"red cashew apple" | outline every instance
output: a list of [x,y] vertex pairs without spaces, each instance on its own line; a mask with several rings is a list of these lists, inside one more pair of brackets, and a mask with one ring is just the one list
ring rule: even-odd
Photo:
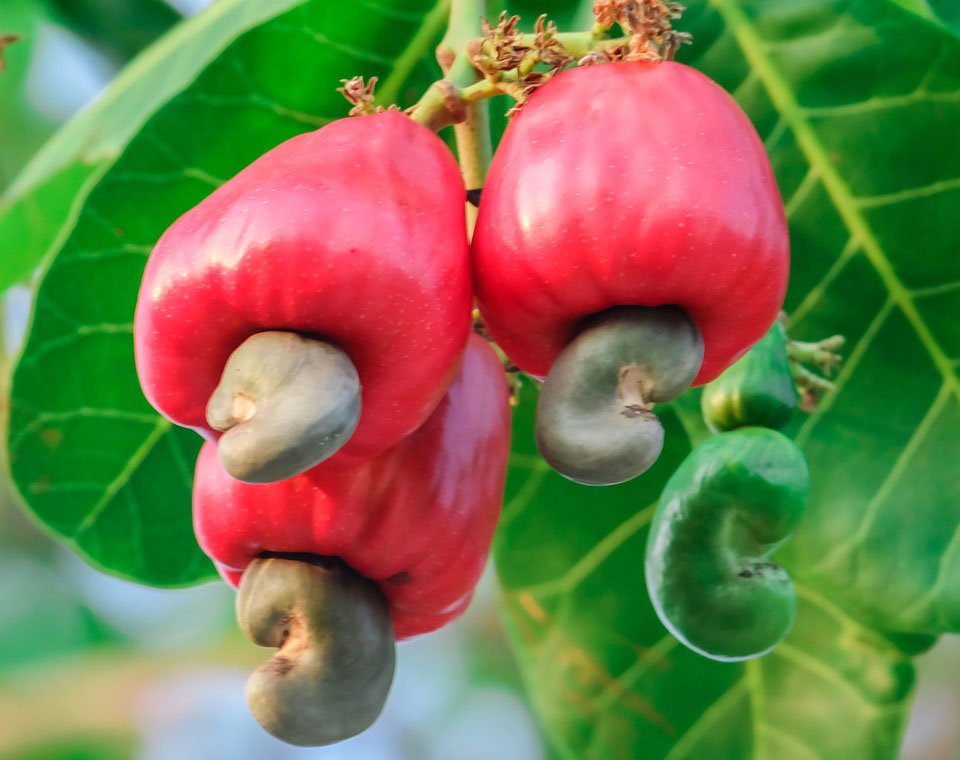
[[[776,319],[784,297],[789,267],[789,241],[782,201],[763,146],[748,118],[722,88],[697,71],[678,63],[622,62],[576,68],[560,74],[534,93],[510,123],[497,150],[485,185],[472,247],[473,269],[479,305],[490,334],[518,367],[545,380],[538,416],[538,443],[546,459],[568,477],[588,483],[620,482],[646,469],[658,455],[663,433],[650,408],[694,385],[710,382],[759,340]],[[559,361],[568,347],[577,358]]]
[[464,215],[465,191],[456,162],[439,137],[397,112],[342,119],[316,131],[293,138],[262,156],[174,223],[161,238],[147,264],[134,320],[137,370],[147,399],[166,417],[220,443],[221,455],[234,476],[253,482],[275,481],[301,472],[331,456],[340,464],[360,463],[379,455],[420,426],[437,406],[457,368],[470,329],[471,287]]
[[[198,459],[194,491],[194,523],[199,542],[229,583],[241,585],[237,603],[242,625],[258,643],[281,647],[277,656],[254,676],[247,691],[252,710],[265,727],[290,742],[301,744],[329,743],[359,732],[377,717],[389,687],[392,659],[384,669],[384,636],[357,633],[391,626],[397,640],[432,631],[463,613],[484,567],[500,511],[509,445],[510,423],[509,391],[499,358],[481,338],[472,335],[459,373],[439,406],[422,427],[392,449],[363,464],[344,467],[331,460],[287,481],[262,485],[239,482],[224,470],[213,443],[206,443]],[[297,621],[319,619],[337,618],[324,635]],[[333,615],[323,599],[353,598]],[[332,660],[315,655],[318,645],[342,654]],[[325,611],[301,610],[313,598]],[[298,600],[290,598],[290,588],[300,589]],[[333,697],[328,682],[339,684]],[[392,635],[387,640],[392,658]]]

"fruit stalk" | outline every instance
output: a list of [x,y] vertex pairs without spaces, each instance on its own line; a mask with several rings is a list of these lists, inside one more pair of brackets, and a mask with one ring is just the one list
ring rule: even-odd
[[[454,125],[458,159],[465,185],[468,190],[482,188],[493,153],[490,127],[489,106],[485,98],[465,103],[465,120]],[[442,66],[446,52],[453,52],[454,56],[445,76],[457,86],[466,87],[477,83],[481,78],[465,51],[468,42],[478,34],[485,4],[480,0],[453,0],[449,25],[438,54]],[[475,206],[467,206],[468,234],[472,234],[478,211]]]

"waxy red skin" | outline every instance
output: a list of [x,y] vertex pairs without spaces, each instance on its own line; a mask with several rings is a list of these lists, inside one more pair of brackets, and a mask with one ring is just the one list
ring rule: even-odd
[[378,582],[388,599],[398,640],[439,628],[465,611],[485,564],[501,507],[510,438],[509,390],[499,358],[481,337],[471,336],[460,371],[443,401],[421,429],[375,460],[351,468],[323,464],[289,480],[256,486],[231,478],[222,467],[213,442],[205,444],[198,459],[194,489],[194,528],[201,546],[229,582],[236,586],[247,564],[264,552],[303,553],[339,557],[363,576]]
[[487,328],[512,361],[529,373],[543,378],[583,317],[619,305],[678,305],[685,309],[701,330],[706,355],[694,385],[710,382],[765,334],[780,310],[789,274],[789,241],[782,200],[762,144],[748,118],[726,91],[698,72],[679,63],[634,63],[594,65],[564,72],[534,93],[509,125],[496,152],[485,185],[472,247],[475,287]]
[[472,298],[464,214],[465,191],[456,162],[439,137],[401,114],[392,112],[340,120],[314,132],[297,136],[265,154],[173,224],[158,243],[146,266],[135,318],[135,343],[138,374],[147,399],[166,417],[213,440],[219,435],[206,425],[205,408],[231,352],[253,333],[268,330],[288,330],[329,340],[345,350],[357,368],[362,386],[362,415],[353,437],[329,460],[347,464],[364,461],[384,451],[422,424],[439,402],[455,372],[470,330]]

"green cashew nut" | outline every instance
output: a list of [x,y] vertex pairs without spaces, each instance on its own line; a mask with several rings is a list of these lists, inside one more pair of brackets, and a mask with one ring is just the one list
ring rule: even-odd
[[663,444],[663,427],[651,410],[654,404],[671,400],[688,388],[699,371],[703,357],[703,344],[698,328],[682,309],[676,306],[644,307],[630,306],[614,308],[593,317],[557,357],[542,387],[537,409],[537,443],[542,457],[558,472],[571,480],[588,485],[609,485],[630,480],[647,470],[658,458]]
[[661,621],[682,643],[706,657],[726,661],[745,660],[765,654],[784,638],[792,624],[796,606],[795,589],[786,571],[770,561],[770,555],[794,532],[803,514],[808,485],[808,471],[804,455],[793,442],[777,432],[763,428],[747,428],[714,436],[692,452],[669,480],[663,492],[649,534],[645,566],[648,591]]
[[764,337],[741,359],[705,388],[701,400],[702,413],[709,427],[716,432],[754,425],[778,429],[787,423],[798,402],[798,394],[788,358],[786,336],[783,326],[777,321]]
[[234,478],[253,483],[265,483],[283,480],[309,469],[334,454],[351,437],[359,419],[361,407],[361,389],[357,371],[347,355],[333,345],[292,333],[271,331],[255,334],[238,347],[228,359],[221,381],[209,400],[206,412],[208,422],[214,429],[224,432],[218,443],[219,454],[225,469]]
[[299,746],[320,746],[344,740],[361,733],[377,719],[387,698],[395,668],[395,645],[387,601],[377,586],[336,560],[312,558],[310,562],[292,558],[274,557],[255,560],[242,575],[236,602],[238,622],[248,637],[261,646],[279,648],[276,654],[250,676],[246,691],[250,710],[262,727],[279,739]]

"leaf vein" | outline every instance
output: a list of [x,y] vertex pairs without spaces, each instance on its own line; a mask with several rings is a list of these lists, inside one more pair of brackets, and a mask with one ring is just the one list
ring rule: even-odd
[[851,237],[840,253],[824,274],[820,281],[810,288],[801,302],[789,315],[790,323],[795,325],[801,322],[808,314],[812,312],[821,301],[832,284],[839,276],[858,251],[859,246],[856,240]]
[[835,381],[835,385],[832,391],[819,401],[816,407],[802,425],[795,438],[798,445],[802,446],[808,441],[813,430],[831,408],[845,385],[853,374],[886,320],[893,311],[894,304],[893,299],[889,299],[879,311],[850,353]]
[[654,503],[637,512],[630,518],[619,525],[598,542],[560,577],[552,580],[528,587],[524,590],[542,600],[571,592],[627,541],[651,522],[657,505]]
[[814,574],[824,574],[852,553],[864,542],[880,511],[881,507],[900,482],[912,461],[951,398],[950,388],[944,385],[922,418],[904,449],[900,452],[889,472],[863,511],[856,531],[832,547],[810,571]]
[[923,186],[908,188],[896,192],[871,196],[863,196],[855,199],[856,204],[862,209],[873,209],[922,198],[932,197],[943,193],[960,190],[960,177],[940,181]]
[[158,417],[153,430],[149,433],[118,474],[104,489],[103,495],[89,511],[86,516],[77,526],[69,537],[78,542],[80,537],[92,529],[101,515],[109,505],[120,489],[127,485],[136,471],[166,432],[170,429],[172,423],[162,417]]
[[768,656],[779,657],[833,685],[847,694],[867,712],[871,714],[880,714],[892,711],[902,711],[902,705],[896,704],[880,705],[872,702],[837,670],[829,666],[821,660],[817,660],[791,644],[784,642],[777,646]]
[[876,96],[863,101],[853,103],[814,107],[802,107],[801,109],[806,116],[815,118],[824,117],[831,118],[867,114],[882,110],[926,103],[960,103],[960,94],[953,92],[929,92],[919,89],[909,93],[900,95]]
[[[797,140],[798,145],[820,176],[829,195],[852,236],[862,240],[864,253],[879,275],[891,297],[902,311],[922,344],[954,393],[960,398],[960,385],[950,359],[940,347],[897,274],[879,241],[863,215],[863,209],[833,162],[798,102],[783,74],[771,60],[769,48],[763,44],[762,36],[737,0],[709,0],[731,30],[749,64],[757,71],[767,90],[775,107],[787,121]],[[946,180],[951,184],[960,180]]]
[[746,696],[747,688],[746,679],[743,677],[732,685],[701,713],[695,722],[676,741],[664,760],[680,760],[688,755],[683,754],[695,747],[697,743],[732,706],[736,706],[739,700]]

